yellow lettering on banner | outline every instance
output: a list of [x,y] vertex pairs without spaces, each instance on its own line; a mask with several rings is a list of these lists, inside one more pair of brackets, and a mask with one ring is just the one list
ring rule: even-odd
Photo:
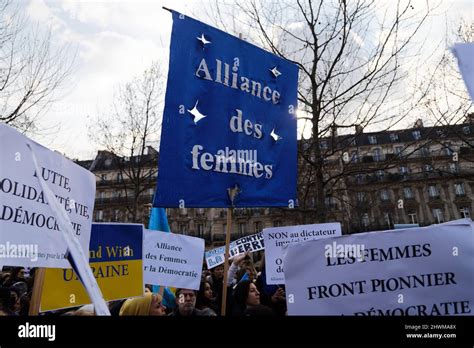
[[[139,296],[143,294],[143,264],[142,260],[127,260],[125,261],[101,262],[91,263],[90,265],[105,300],[109,301],[131,297]],[[47,268],[45,274],[45,278],[41,301],[41,311],[47,311],[87,304],[91,302],[84,288],[73,271],[70,269],[57,269]],[[74,294],[75,303],[71,305],[71,294]]]

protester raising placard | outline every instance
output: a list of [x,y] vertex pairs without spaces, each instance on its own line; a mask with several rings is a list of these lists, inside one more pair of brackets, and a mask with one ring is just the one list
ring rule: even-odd
[[400,315],[411,316],[470,315],[474,314],[474,235],[473,228],[467,219],[460,222],[394,231],[376,232],[311,241],[290,245],[284,258],[288,315],[333,315],[388,316]]
[[[252,252],[259,251],[264,249],[264,243],[262,231],[255,234],[243,237],[237,240],[230,243],[229,252],[229,258],[242,254],[246,252]],[[225,247],[219,247],[205,252],[205,257],[208,270],[224,263]]]
[[[160,150],[158,181],[153,205],[157,207],[221,207],[294,206],[296,199],[296,169],[297,165],[296,120],[298,67],[292,63],[238,38],[182,14],[172,11],[173,17],[169,70],[165,102]],[[232,203],[227,190],[238,186],[238,193]]]

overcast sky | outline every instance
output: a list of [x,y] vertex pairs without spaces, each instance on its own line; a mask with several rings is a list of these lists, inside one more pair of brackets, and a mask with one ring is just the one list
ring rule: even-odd
[[[40,126],[47,127],[60,123],[60,130],[59,134],[46,134],[33,136],[37,141],[72,158],[92,159],[98,150],[97,146],[88,139],[87,127],[91,120],[109,109],[118,86],[141,74],[154,60],[162,62],[166,70],[172,21],[170,13],[162,9],[162,5],[206,21],[198,15],[204,1],[190,0],[111,0],[107,1],[49,0],[24,0],[15,2],[25,12],[30,23],[44,29],[51,28],[54,45],[69,44],[76,55],[73,74],[70,78],[59,102],[55,103],[43,117]],[[468,20],[473,20],[473,0],[445,0],[437,12],[439,15],[432,18],[430,23],[432,39],[439,39],[439,35],[443,35],[445,26],[445,18],[454,23],[461,15]],[[425,0],[419,0],[421,6]]]

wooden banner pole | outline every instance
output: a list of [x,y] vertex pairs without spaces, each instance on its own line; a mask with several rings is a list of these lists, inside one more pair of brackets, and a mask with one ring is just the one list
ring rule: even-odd
[[224,271],[223,288],[221,308],[221,316],[225,316],[226,312],[227,294],[228,271],[229,267],[228,263],[229,257],[230,240],[232,227],[232,208],[227,208],[227,218],[226,239],[225,252]]
[[37,268],[35,272],[35,276],[32,294],[30,302],[29,312],[29,316],[37,316],[39,312],[40,308],[41,299],[43,288],[44,281],[45,277],[45,268]]

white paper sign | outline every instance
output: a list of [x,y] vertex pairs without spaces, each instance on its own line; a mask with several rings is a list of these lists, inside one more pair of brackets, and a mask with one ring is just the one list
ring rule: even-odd
[[[57,268],[71,268],[70,264],[64,257],[67,247],[57,219],[57,215],[49,205],[36,175],[40,175],[56,197],[60,205],[65,211],[70,221],[75,236],[78,240],[85,254],[88,255],[92,218],[95,196],[95,178],[93,174],[57,153],[45,148],[6,125],[0,123],[0,258],[3,265],[14,266],[48,267]],[[32,152],[34,152],[41,172],[37,173],[34,167]]]
[[[260,232],[255,234],[246,236],[239,239],[230,243],[229,248],[229,259],[246,252],[252,252],[259,251],[264,249],[263,233]],[[224,263],[225,259],[225,245],[205,252],[205,256],[206,262],[208,269],[216,267],[219,265]]]
[[[286,290],[289,315],[307,315],[408,316],[474,315],[474,233],[471,224],[464,219],[464,223],[448,224],[394,231],[374,232],[307,242],[289,246],[284,260],[285,264]],[[340,251],[351,249],[356,253],[345,253]]]
[[292,226],[269,228],[263,230],[263,234],[265,247],[265,262],[266,280],[267,284],[285,284],[284,270],[283,265],[283,246],[290,244],[309,240],[325,238],[337,236],[341,236],[341,228],[340,223],[326,223],[324,224],[319,224]]
[[204,246],[204,239],[177,234],[156,231],[144,230],[144,251],[143,249],[144,280],[145,284],[149,284],[199,290],[200,285],[203,262]]

